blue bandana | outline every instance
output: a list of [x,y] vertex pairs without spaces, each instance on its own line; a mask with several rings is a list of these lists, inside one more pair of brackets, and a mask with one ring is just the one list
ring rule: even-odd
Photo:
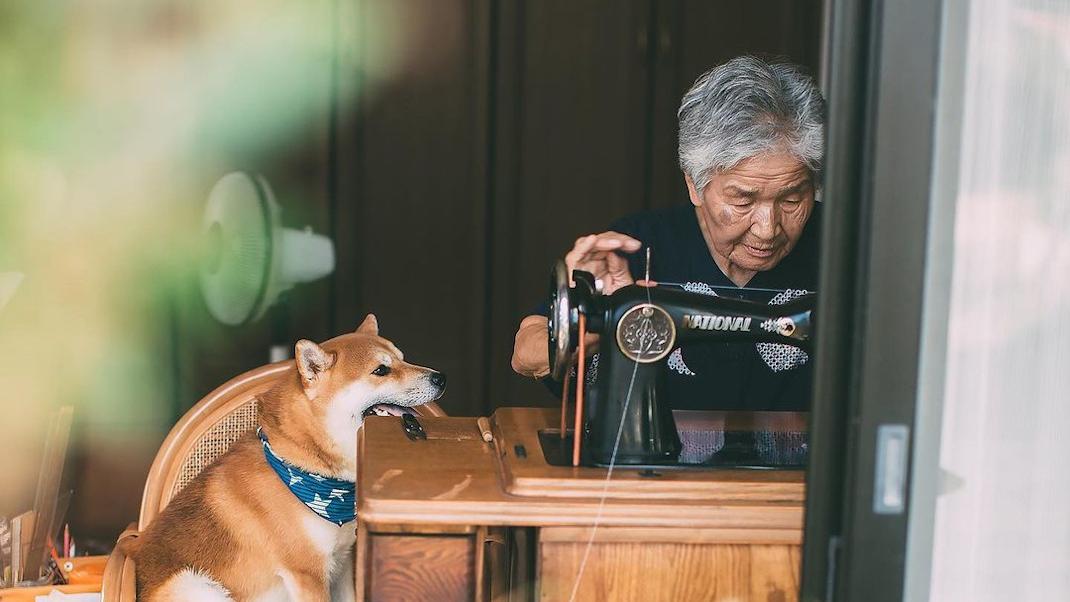
[[356,490],[354,482],[324,476],[304,470],[290,464],[275,454],[262,430],[258,428],[257,433],[262,443],[264,453],[268,463],[296,497],[319,516],[340,526],[355,519],[355,506]]

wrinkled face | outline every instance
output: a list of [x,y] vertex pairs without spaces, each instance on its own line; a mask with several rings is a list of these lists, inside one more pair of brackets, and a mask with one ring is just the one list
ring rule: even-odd
[[727,172],[715,174],[700,195],[689,178],[687,183],[692,202],[699,210],[707,239],[715,258],[722,269],[751,271],[764,271],[774,268],[796,245],[813,210],[814,198],[814,183],[807,167],[792,155],[784,152],[770,152],[747,159]]

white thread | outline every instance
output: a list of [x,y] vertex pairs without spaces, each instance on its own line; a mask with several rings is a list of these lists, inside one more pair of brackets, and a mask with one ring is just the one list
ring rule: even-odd
[[[598,508],[577,574],[570,597],[568,602],[574,602],[582,579],[592,546],[595,534],[600,524],[608,491],[608,486],[614,470],[616,457],[619,449],[619,445],[623,430],[623,424],[625,420],[639,365],[637,360],[633,364],[633,372],[631,376],[624,403],[611,457],[599,502]],[[646,288],[647,302],[651,303],[650,289]],[[574,436],[579,437],[581,433],[577,432]]]

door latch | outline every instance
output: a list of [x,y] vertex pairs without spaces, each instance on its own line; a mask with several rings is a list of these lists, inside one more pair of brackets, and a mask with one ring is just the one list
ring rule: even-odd
[[901,424],[883,424],[877,428],[876,460],[874,483],[873,511],[877,514],[900,514],[904,512],[906,504],[906,491],[909,456],[909,426]]

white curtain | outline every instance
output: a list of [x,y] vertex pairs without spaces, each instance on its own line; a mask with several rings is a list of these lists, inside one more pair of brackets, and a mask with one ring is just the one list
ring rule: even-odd
[[936,506],[929,593],[932,601],[1070,601],[1070,0],[975,0],[969,3],[956,197],[936,200],[955,203],[954,233],[939,462],[943,478]]

